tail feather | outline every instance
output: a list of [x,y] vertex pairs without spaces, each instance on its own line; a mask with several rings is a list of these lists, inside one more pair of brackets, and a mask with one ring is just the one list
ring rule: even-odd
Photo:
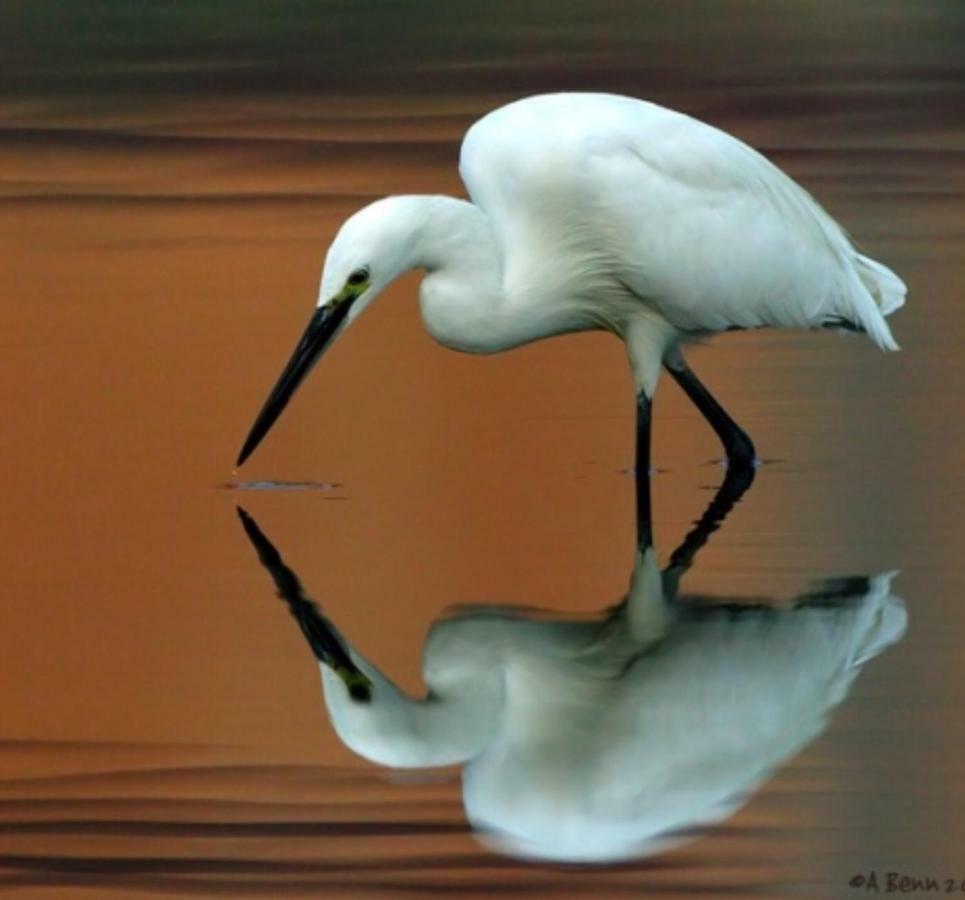
[[847,316],[859,329],[864,331],[883,350],[899,350],[898,346],[884,317],[903,306],[907,288],[900,278],[885,266],[858,253],[855,258],[855,274],[851,294],[851,315]]
[[866,288],[875,300],[880,312],[886,317],[904,305],[907,291],[905,284],[892,270],[874,260],[859,254],[857,258],[857,266],[859,277]]

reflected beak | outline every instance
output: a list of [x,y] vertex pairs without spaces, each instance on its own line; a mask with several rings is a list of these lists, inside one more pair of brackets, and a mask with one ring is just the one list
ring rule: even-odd
[[295,618],[317,659],[332,669],[345,685],[351,697],[358,702],[370,702],[372,693],[372,682],[355,664],[337,631],[305,594],[296,574],[285,563],[276,548],[260,529],[254,519],[239,505],[236,509],[246,533],[257,553],[260,561],[267,570],[275,584],[279,596],[287,602],[291,613]]
[[339,330],[356,297],[351,296],[318,308],[313,315],[295,350],[257,417],[239,454],[236,465],[240,467],[256,448],[284,409],[299,386]]

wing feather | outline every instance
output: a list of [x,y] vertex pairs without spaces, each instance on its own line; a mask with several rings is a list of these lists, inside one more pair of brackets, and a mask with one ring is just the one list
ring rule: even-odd
[[867,332],[880,347],[897,348],[883,316],[902,304],[906,290],[900,279],[884,266],[858,254],[844,230],[810,194],[759,153],[726,133],[682,114],[642,101],[608,95],[563,94],[529,98],[494,111],[471,128],[463,145],[460,169],[472,199],[492,217],[511,271],[513,255],[520,257],[517,268],[529,266],[536,246],[541,257],[566,270],[566,255],[582,254],[588,267],[611,266],[612,275],[681,330],[708,331],[767,326],[816,327],[841,319]]

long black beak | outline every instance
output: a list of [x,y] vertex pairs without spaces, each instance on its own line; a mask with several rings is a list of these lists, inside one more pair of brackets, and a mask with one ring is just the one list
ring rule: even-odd
[[300,384],[320,357],[342,324],[355,298],[349,297],[337,303],[319,307],[313,315],[295,350],[257,417],[239,454],[236,465],[240,467],[256,448],[282,412]]

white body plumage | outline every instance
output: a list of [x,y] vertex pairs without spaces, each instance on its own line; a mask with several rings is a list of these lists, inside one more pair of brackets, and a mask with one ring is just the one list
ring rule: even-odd
[[[703,392],[678,353],[681,340],[728,330],[763,327],[841,327],[865,332],[882,349],[898,349],[885,318],[904,303],[905,285],[892,271],[858,252],[840,226],[802,188],[757,152],[716,128],[646,101],[604,94],[560,94],[529,97],[492,111],[469,129],[461,149],[460,170],[472,202],[441,196],[391,196],[363,208],[344,223],[327,253],[315,317],[249,435],[239,463],[255,448],[323,349],[397,277],[412,268],[427,271],[420,290],[422,315],[429,332],[444,345],[468,352],[491,353],[561,333],[595,329],[611,330],[626,342],[639,398],[651,399],[663,364]],[[732,421],[701,408],[724,439],[730,456],[746,456],[754,449]],[[646,447],[641,447],[637,463],[646,465]]]

